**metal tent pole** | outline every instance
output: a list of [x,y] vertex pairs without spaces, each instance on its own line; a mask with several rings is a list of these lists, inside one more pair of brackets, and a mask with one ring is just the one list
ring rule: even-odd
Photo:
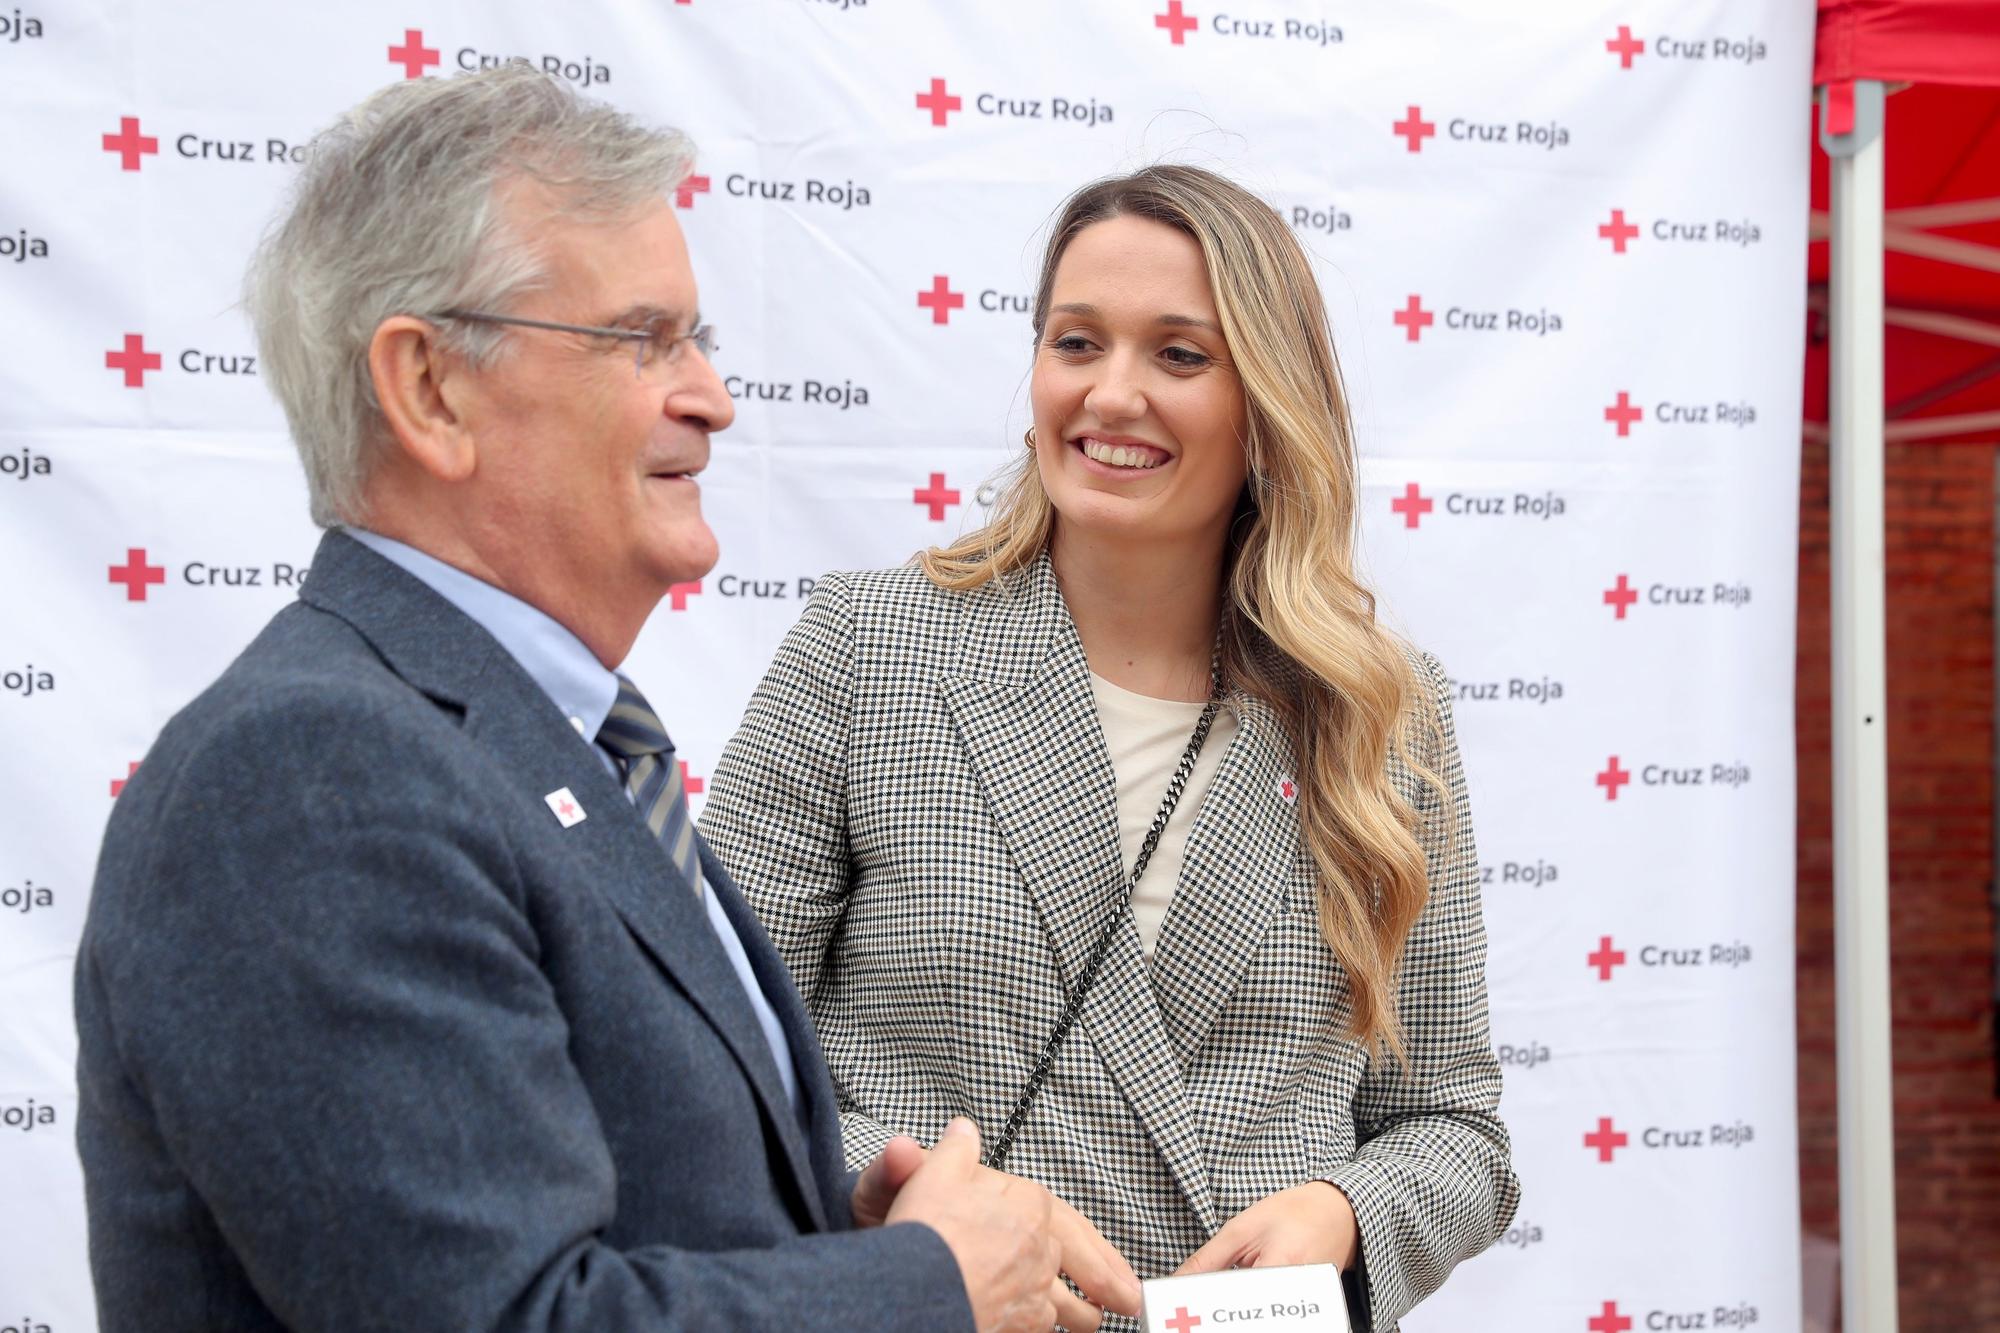
[[1895,1333],[1897,1326],[1896,1252],[1888,908],[1883,457],[1883,117],[1885,89],[1880,81],[1861,81],[1855,86],[1855,132],[1821,139],[1831,159],[1831,424],[1830,459],[1836,989],[1842,1301],[1842,1324],[1847,1333]]

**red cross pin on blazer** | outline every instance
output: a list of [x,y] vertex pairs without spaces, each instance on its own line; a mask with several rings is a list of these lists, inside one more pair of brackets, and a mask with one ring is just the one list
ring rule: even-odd
[[1297,797],[1297,786],[1289,775],[1282,775],[1277,784],[1277,793],[1286,804],[1295,804]]
[[548,794],[543,798],[564,829],[567,829],[583,821],[587,816],[580,804],[576,801],[568,788],[562,787]]

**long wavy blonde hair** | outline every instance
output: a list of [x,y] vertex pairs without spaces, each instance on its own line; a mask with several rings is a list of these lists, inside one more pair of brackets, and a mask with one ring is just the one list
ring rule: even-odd
[[[1041,266],[1032,321],[1040,343],[1057,266],[1069,243],[1086,227],[1114,216],[1135,216],[1166,224],[1194,239],[1203,253],[1221,325],[1245,393],[1247,479],[1231,531],[1220,643],[1224,680],[1269,705],[1287,728],[1302,779],[1298,807],[1303,836],[1319,872],[1319,926],[1351,986],[1347,1035],[1402,1060],[1405,1053],[1394,991],[1405,942],[1428,899],[1428,866],[1416,835],[1417,813],[1389,780],[1386,762],[1394,752],[1433,790],[1448,818],[1451,808],[1443,783],[1412,753],[1412,736],[1437,731],[1437,710],[1397,639],[1375,621],[1375,596],[1353,574],[1357,468],[1349,412],[1324,306],[1305,254],[1280,216],[1242,187],[1198,167],[1158,165],[1086,186],[1067,201],[1057,218]],[[1030,449],[1004,480],[988,523],[946,548],[931,548],[917,557],[924,572],[941,588],[964,591],[1031,564],[1047,548],[1057,517]]]

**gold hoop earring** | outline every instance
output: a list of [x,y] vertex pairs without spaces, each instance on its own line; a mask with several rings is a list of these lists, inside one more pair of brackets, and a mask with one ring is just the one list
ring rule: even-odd
[[1035,428],[1031,426],[1026,431],[1023,438],[1026,448],[1031,451],[1036,448]]

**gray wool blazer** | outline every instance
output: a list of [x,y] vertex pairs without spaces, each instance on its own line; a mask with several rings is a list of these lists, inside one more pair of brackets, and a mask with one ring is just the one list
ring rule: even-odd
[[[170,722],[119,799],[107,832],[77,963],[79,1134],[99,1318],[105,1333],[213,1330],[741,1330],[971,1328],[956,1262],[934,1230],[910,1224],[853,1232],[836,1105],[808,1020],[777,957],[721,865],[705,859],[708,886],[727,910],[795,1053],[802,1109],[795,1115],[752,1007],[703,911],[591,747],[497,641],[424,584],[344,535],[324,538],[303,591],[209,689]],[[564,829],[543,798],[566,786],[588,817]]]
[[1452,812],[1400,765],[1391,778],[1422,814],[1432,895],[1409,943],[1398,1002],[1412,1061],[1407,1073],[1384,1068],[1338,1032],[1349,1004],[1341,970],[1317,929],[1316,875],[1281,785],[1293,776],[1291,747],[1272,712],[1240,692],[1226,699],[1240,725],[1188,838],[1182,874],[1150,966],[1126,906],[1112,766],[1099,728],[1081,644],[1047,560],[968,594],[941,591],[914,568],[824,578],[770,668],[710,782],[701,825],[720,859],[737,874],[807,1000],[838,1086],[849,1162],[867,1159],[896,1131],[933,1141],[953,1114],[970,1115],[989,1138],[1002,1126],[1107,914],[1123,912],[1119,935],[1007,1165],[1079,1207],[1144,1277],[1171,1272],[1233,1215],[1273,1192],[1310,1180],[1333,1181],[1351,1199],[1361,1227],[1363,1270],[1348,1288],[1357,1327],[1384,1330],[1504,1232],[1518,1201],[1488,1024],[1476,856],[1444,676],[1432,658],[1418,661],[1443,716],[1442,749],[1427,739],[1421,757],[1450,785]]

